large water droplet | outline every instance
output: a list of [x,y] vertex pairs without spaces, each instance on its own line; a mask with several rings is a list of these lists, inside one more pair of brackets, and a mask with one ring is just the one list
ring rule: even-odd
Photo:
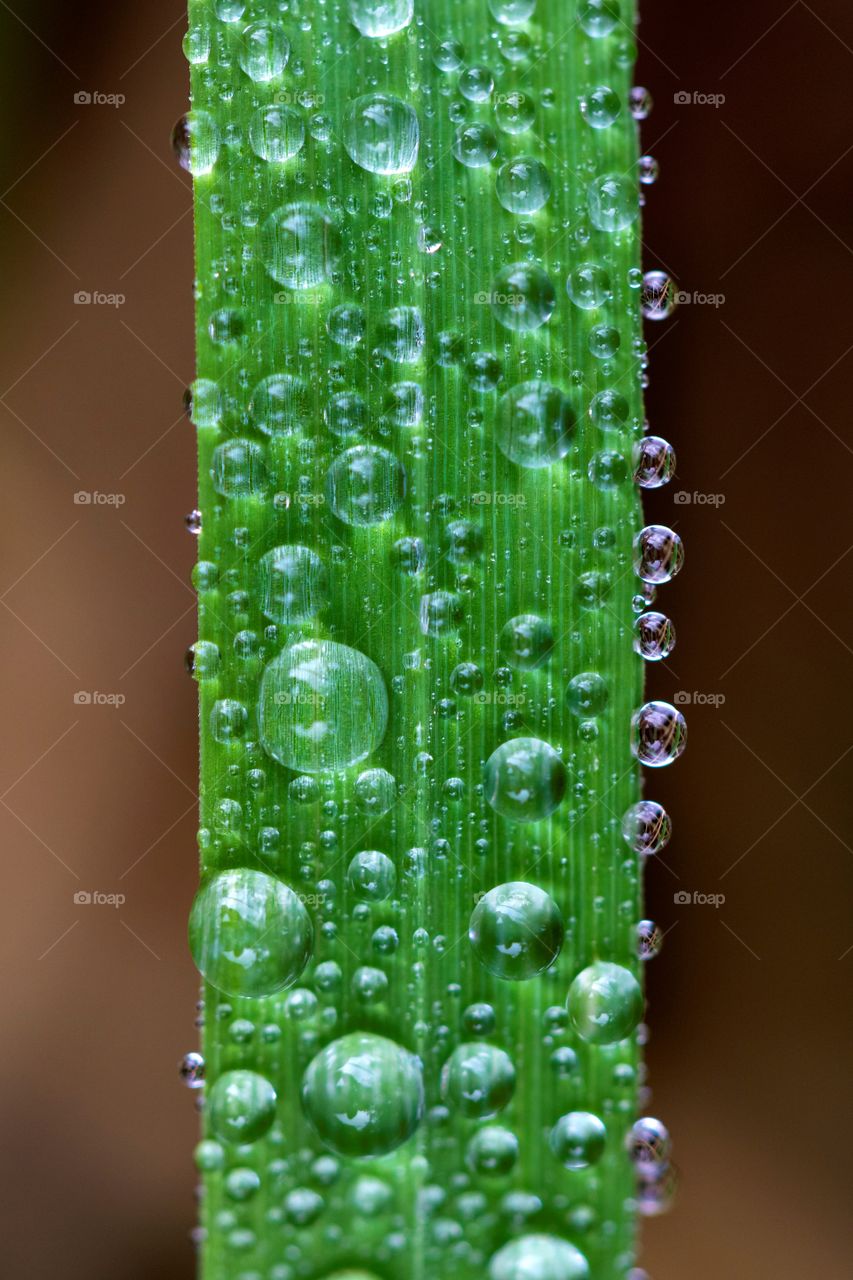
[[211,472],[213,486],[218,493],[227,498],[236,498],[263,495],[267,488],[268,480],[265,451],[261,445],[249,440],[236,438],[217,446],[213,454]]
[[509,882],[493,889],[483,896],[473,911],[469,926],[469,940],[478,959],[488,971],[498,977],[513,981],[529,980],[549,968],[559,954],[563,940],[563,925],[559,908],[549,894],[534,885],[524,882]]
[[323,562],[314,551],[302,545],[282,545],[274,548],[261,557],[258,563],[259,604],[264,614],[275,623],[293,624],[303,622],[316,615],[328,602],[328,576]]
[[343,143],[352,160],[362,168],[372,173],[388,175],[408,173],[413,169],[417,160],[419,141],[419,127],[417,115],[411,106],[391,94],[373,93],[358,98],[347,109],[343,126]]
[[255,997],[270,995],[294,984],[307,964],[313,945],[313,928],[305,907],[295,893],[279,880],[262,872],[241,868],[219,873],[208,880],[198,892],[192,906],[189,925],[190,946],[196,966],[211,985],[229,995]]
[[373,1034],[357,1032],[343,1037],[326,1046],[309,1064],[302,1084],[302,1101],[307,1117],[325,1145],[340,1155],[359,1157],[380,1156],[394,1150],[412,1136],[423,1113],[424,1095],[421,1064],[415,1056],[393,1041]]
[[560,1116],[549,1136],[549,1144],[553,1153],[564,1167],[573,1170],[585,1169],[599,1160],[604,1152],[606,1140],[606,1129],[599,1117],[589,1112],[576,1111]]
[[540,161],[530,156],[519,156],[505,163],[498,172],[496,179],[496,192],[501,205],[511,213],[530,215],[543,207],[551,194],[551,179],[547,167]]
[[280,105],[263,106],[252,116],[249,126],[249,138],[252,149],[260,158],[270,162],[282,163],[297,155],[304,145],[305,128],[301,115],[292,107]]
[[672,830],[671,819],[663,807],[657,802],[644,800],[630,807],[623,816],[621,827],[623,839],[632,850],[644,856],[648,856],[658,853],[668,844]]
[[504,394],[498,403],[496,418],[496,440],[503,453],[512,461],[526,468],[539,468],[549,466],[563,458],[569,451],[575,422],[575,414],[567,398],[558,387],[544,381],[529,381],[517,385]]
[[583,0],[579,7],[578,18],[580,24],[585,33],[594,38],[603,38],[610,34],[619,24],[621,20],[618,0]]
[[642,315],[648,320],[661,320],[667,318],[674,311],[676,304],[676,290],[673,280],[664,272],[656,270],[647,272],[643,277],[640,303]]
[[616,174],[608,174],[595,179],[588,187],[588,204],[591,221],[596,229],[607,232],[615,232],[627,228],[637,219],[639,206],[637,190],[633,182],[629,179]]
[[251,80],[257,83],[266,83],[279,76],[286,66],[290,53],[290,43],[279,23],[257,22],[249,26],[243,31],[238,48],[238,59],[241,67]]
[[669,656],[675,647],[676,634],[674,625],[668,617],[656,611],[648,611],[639,616],[634,623],[634,650],[648,661],[659,661]]
[[377,666],[364,653],[336,642],[311,640],[289,646],[267,665],[262,678],[259,699],[259,721],[261,742],[268,753],[286,767],[305,774],[345,768],[367,757],[381,743],[388,725],[388,700],[384,680]]
[[630,971],[617,964],[600,961],[594,963],[579,973],[571,984],[567,1002],[571,1022],[578,1035],[590,1044],[611,1044],[626,1038],[639,1024],[643,1011],[643,998],[640,985]]
[[566,770],[558,754],[549,744],[533,737],[518,737],[501,744],[491,755],[485,765],[484,778],[487,800],[498,813],[515,822],[536,822],[548,817],[561,804],[566,788]]
[[498,321],[507,328],[516,331],[527,331],[536,329],[548,321],[556,304],[556,296],[553,284],[543,269],[534,264],[521,262],[508,265],[499,271],[494,280],[490,298],[493,313]]
[[503,1246],[491,1259],[489,1265],[489,1280],[590,1280],[590,1270],[587,1261],[575,1246],[552,1235],[540,1234],[524,1235]]
[[274,211],[263,224],[261,236],[261,255],[265,267],[274,280],[292,289],[308,289],[324,283],[332,272],[339,253],[339,233],[333,221],[321,207],[309,202],[293,202]]
[[661,701],[652,701],[643,705],[632,717],[631,726],[632,750],[640,762],[648,767],[664,767],[675,761],[685,750],[687,739],[687,726],[683,715],[671,704]]
[[214,1134],[224,1141],[241,1145],[253,1143],[267,1133],[274,1122],[276,1110],[276,1091],[268,1079],[252,1070],[235,1070],[224,1073],[215,1081],[206,1098],[206,1114]]
[[209,174],[213,169],[219,154],[220,144],[220,134],[215,119],[208,112],[199,109],[188,112],[177,121],[172,132],[172,145],[180,165],[195,177]]
[[414,10],[413,0],[349,0],[349,8],[351,19],[361,35],[371,38],[384,38],[403,30],[410,24]]
[[307,408],[306,386],[300,377],[287,374],[273,374],[261,380],[254,388],[248,408],[253,426],[265,434],[272,436],[284,436],[292,434],[304,425]]
[[478,1043],[468,1043],[457,1047],[442,1069],[441,1088],[443,1098],[461,1114],[470,1118],[482,1118],[494,1115],[511,1101],[515,1085],[515,1070],[508,1054],[495,1046]]
[[666,440],[656,436],[646,436],[634,446],[634,479],[641,488],[648,489],[658,488],[667,483],[674,473],[676,465],[676,457],[674,449]]
[[419,359],[425,342],[426,332],[422,314],[418,307],[410,306],[401,306],[390,309],[383,318],[378,337],[377,350],[387,358],[396,363],[414,363]]
[[634,543],[634,568],[639,578],[646,583],[659,584],[667,582],[677,575],[683,565],[684,555],[683,543],[678,534],[666,526],[658,525],[651,525],[643,528],[637,536]]
[[406,472],[398,459],[387,450],[375,445],[357,445],[347,450],[336,458],[329,467],[326,483],[328,501],[334,514],[350,526],[367,526],[383,522],[391,518],[404,500],[406,489]]

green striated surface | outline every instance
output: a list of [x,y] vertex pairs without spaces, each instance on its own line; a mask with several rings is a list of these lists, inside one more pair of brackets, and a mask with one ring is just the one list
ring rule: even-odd
[[624,1141],[638,1111],[640,860],[621,837],[622,817],[640,796],[628,725],[641,700],[641,660],[633,650],[633,540],[642,523],[630,449],[642,429],[636,126],[628,108],[633,56],[631,5],[544,0],[353,0],[301,2],[287,4],[189,0],[193,114],[183,136],[196,177],[198,377],[192,400],[200,455],[199,678],[202,751],[201,895],[194,909],[194,951],[208,978],[202,1038],[209,1101],[204,1118],[203,1280],[444,1280],[613,1280],[629,1273],[634,1251],[634,1173]]

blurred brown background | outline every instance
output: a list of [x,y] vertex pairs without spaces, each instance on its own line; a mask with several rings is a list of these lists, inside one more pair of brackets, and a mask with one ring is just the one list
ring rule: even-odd
[[[650,519],[677,524],[688,546],[686,571],[664,597],[680,633],[672,663],[652,674],[652,694],[689,693],[690,751],[674,770],[650,779],[649,792],[669,806],[677,828],[670,848],[648,874],[649,911],[669,932],[650,976],[652,1109],[672,1126],[683,1181],[674,1213],[646,1226],[644,1262],[654,1280],[787,1280],[849,1276],[851,912],[851,635],[853,441],[847,392],[853,363],[850,93],[853,19],[844,0],[695,6],[647,0],[638,76],[657,100],[642,139],[661,164],[661,180],[647,193],[645,265],[668,267],[690,299],[667,325],[653,327],[649,421],[678,448],[679,477],[646,505]],[[195,449],[179,401],[193,370],[190,184],[169,153],[169,130],[186,103],[182,4],[168,0],[137,6],[0,3],[5,128],[0,141],[4,460],[2,626],[5,661],[0,809],[6,855],[0,943],[3,958],[0,1239],[9,1280],[190,1280],[195,1113],[174,1064],[192,1046],[196,982],[183,939],[194,882],[195,689],[182,670],[182,652],[194,637],[193,597],[187,583],[195,548],[180,523],[193,504]],[[74,903],[77,892],[125,895],[121,906]],[[676,903],[675,893],[725,894],[724,904]],[[78,291],[124,296],[121,303],[74,304]],[[78,94],[125,95],[122,103],[74,101]],[[77,691],[109,697],[75,704]]]

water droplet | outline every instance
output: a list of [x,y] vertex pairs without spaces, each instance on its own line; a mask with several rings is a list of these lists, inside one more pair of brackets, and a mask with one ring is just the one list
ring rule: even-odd
[[617,94],[610,87],[601,85],[596,87],[581,100],[581,111],[588,124],[595,129],[604,129],[610,126],[619,116],[621,109],[621,103]]
[[672,825],[670,817],[661,805],[654,801],[644,800],[630,807],[623,817],[621,827],[623,838],[631,850],[645,856],[651,856],[661,851],[669,842],[672,831]]
[[201,1054],[193,1051],[185,1054],[179,1065],[179,1075],[182,1083],[193,1091],[203,1087],[205,1078],[205,1060]]
[[491,300],[492,311],[498,321],[508,329],[519,331],[534,330],[548,321],[556,304],[556,296],[553,284],[543,269],[531,263],[514,263],[501,269],[496,275],[492,289]]
[[209,26],[205,23],[197,22],[190,26],[183,39],[182,44],[183,51],[190,65],[203,65],[207,63],[209,57],[211,45],[211,34]]
[[578,717],[595,717],[601,715],[609,702],[609,693],[606,681],[596,672],[584,672],[573,677],[566,688],[566,701],[570,710]]
[[305,129],[303,120],[298,111],[289,106],[272,105],[262,107],[252,116],[249,126],[249,138],[252,149],[260,158],[270,162],[282,163],[297,155],[304,145]]
[[412,306],[401,306],[393,308],[386,313],[380,327],[377,346],[378,352],[395,363],[414,363],[419,359],[425,343],[426,331],[420,308]]
[[372,445],[357,445],[348,449],[333,461],[327,473],[326,490],[331,509],[338,518],[350,526],[363,527],[383,522],[391,518],[404,500],[406,489],[406,473],[401,463],[388,450]]
[[501,166],[496,178],[496,192],[500,203],[507,211],[517,214],[529,215],[541,209],[549,198],[551,191],[551,179],[547,167],[540,161],[530,156],[520,156],[512,159]]
[[545,971],[556,959],[563,944],[563,925],[559,908],[549,894],[534,885],[524,882],[508,882],[491,890],[480,899],[471,916],[468,934],[471,945],[480,963],[494,976],[513,981],[528,980]]
[[444,590],[440,590],[421,596],[419,615],[420,629],[425,636],[444,637],[455,632],[462,620],[462,606],[460,598],[456,593]]
[[466,372],[472,389],[480,393],[486,393],[496,389],[503,375],[503,366],[497,356],[490,352],[476,352],[469,359],[466,366]]
[[472,102],[481,103],[488,101],[494,89],[494,80],[489,67],[477,65],[466,68],[460,75],[458,82],[458,88],[463,97]]
[[639,86],[635,86],[630,90],[629,99],[629,104],[632,116],[637,120],[643,120],[648,117],[652,109],[653,103],[651,94],[646,88]]
[[366,330],[366,316],[363,308],[355,304],[340,304],[332,309],[328,314],[326,324],[329,335],[338,345],[348,348],[354,348],[363,340]]
[[289,769],[310,774],[345,768],[367,757],[381,742],[387,729],[388,701],[384,680],[377,666],[364,653],[336,642],[307,640],[287,647],[267,665],[262,678],[259,699],[259,721],[261,742],[268,754]]
[[201,110],[194,110],[187,113],[176,122],[172,134],[172,146],[180,166],[196,177],[211,173],[219,156],[220,143],[220,134],[215,119],[208,112]]
[[198,641],[189,647],[186,653],[185,661],[186,669],[198,681],[211,678],[219,672],[221,656],[219,648],[215,643],[208,641]]
[[291,289],[298,290],[313,288],[326,282],[337,260],[339,249],[339,233],[331,218],[320,206],[307,202],[292,202],[272,212],[263,225],[261,239],[261,256],[266,269],[273,279]]
[[257,83],[266,83],[278,77],[286,67],[290,54],[290,43],[281,26],[277,23],[258,22],[248,26],[243,32],[238,48],[238,58],[241,67],[251,80]]
[[497,442],[503,453],[512,461],[525,468],[539,468],[549,466],[563,458],[569,451],[575,424],[575,414],[567,398],[559,388],[547,382],[529,381],[517,385],[504,394],[498,403],[495,428]]
[[586,1042],[597,1045],[614,1043],[627,1037],[639,1024],[643,1011],[643,997],[639,983],[629,970],[617,964],[598,961],[581,971],[572,982],[568,995],[567,1005],[574,1030]]
[[192,423],[200,429],[217,427],[221,421],[222,409],[222,400],[217,383],[209,379],[199,378],[194,381],[184,394],[184,410]]
[[301,545],[284,545],[272,549],[261,557],[258,563],[259,604],[266,617],[275,622],[289,624],[304,622],[318,613],[328,602],[328,576],[323,562],[315,552]]
[[452,153],[458,162],[469,168],[482,168],[489,164],[498,154],[498,141],[494,132],[489,126],[478,123],[464,124],[456,130],[452,144]]
[[515,822],[535,822],[546,818],[559,806],[565,793],[566,781],[565,768],[558,754],[550,745],[536,738],[520,737],[501,744],[492,754],[486,763],[484,773],[487,800],[498,813]]
[[626,1146],[631,1160],[641,1173],[650,1174],[659,1171],[667,1165],[670,1159],[672,1143],[667,1127],[659,1120],[651,1116],[638,1118],[627,1135]]
[[268,480],[265,452],[261,445],[249,440],[236,438],[217,446],[213,454],[211,474],[214,489],[225,498],[236,498],[263,495],[267,488]]
[[616,174],[607,174],[595,179],[588,187],[588,203],[590,218],[594,227],[600,231],[615,232],[625,229],[635,221],[638,215],[638,194],[632,180]]
[[561,1116],[549,1134],[549,1144],[552,1152],[565,1168],[573,1170],[583,1170],[596,1163],[603,1156],[606,1140],[606,1129],[599,1117],[590,1112],[576,1111]]
[[306,406],[306,387],[301,378],[286,374],[274,374],[263,379],[255,386],[248,406],[253,426],[265,434],[271,436],[288,436],[299,430],[305,424]]
[[591,482],[603,492],[617,487],[627,479],[628,473],[627,462],[622,454],[612,451],[603,451],[594,455],[590,461],[588,469],[588,475]]
[[495,110],[495,116],[499,129],[511,135],[517,135],[525,132],[530,129],[534,122],[536,113],[534,101],[528,94],[516,90],[499,98],[496,103]]
[[594,38],[602,38],[607,36],[619,25],[621,20],[618,0],[582,0],[579,10],[579,23],[586,34]]
[[387,175],[408,173],[413,169],[417,160],[419,143],[419,127],[417,115],[412,107],[391,94],[373,93],[358,98],[347,108],[343,125],[343,143],[351,159],[362,168],[373,173]]
[[572,302],[581,309],[590,310],[598,307],[610,299],[612,288],[610,277],[604,268],[594,262],[581,263],[573,269],[567,280],[567,292]]
[[391,898],[396,884],[396,868],[390,858],[380,851],[370,850],[357,853],[350,862],[348,870],[348,880],[355,894],[361,901],[378,902]]
[[439,70],[450,72],[458,70],[464,60],[465,53],[463,45],[458,41],[452,39],[443,41],[436,47],[433,56],[434,63]]
[[214,9],[217,17],[222,21],[228,23],[236,23],[242,18],[246,8],[246,3],[242,0],[215,0]]
[[607,389],[596,394],[590,403],[589,410],[589,415],[594,425],[602,431],[620,431],[628,422],[630,407],[624,396],[612,389]]
[[660,612],[650,611],[643,614],[635,620],[634,650],[648,661],[658,661],[666,658],[671,654],[675,646],[676,635],[674,626],[671,620]]
[[554,638],[552,628],[546,620],[534,614],[523,614],[510,619],[502,629],[500,637],[501,652],[505,660],[512,666],[522,670],[530,670],[540,667],[548,661],[554,646]]
[[222,1141],[242,1145],[251,1144],[266,1134],[274,1123],[277,1099],[274,1087],[264,1076],[249,1070],[233,1070],[220,1075],[208,1093],[206,1112],[212,1130]]
[[494,1254],[489,1263],[488,1280],[589,1280],[591,1274],[587,1261],[575,1246],[554,1236],[543,1234],[530,1234],[511,1241]]
[[328,427],[333,433],[342,438],[359,433],[366,427],[368,419],[368,406],[363,397],[354,392],[341,392],[332,396],[324,411],[325,420]]
[[645,155],[640,157],[638,164],[638,174],[640,183],[644,185],[652,185],[657,181],[660,171],[660,167],[658,162],[652,155]]
[[215,741],[221,744],[226,744],[242,737],[245,732],[248,721],[248,714],[246,706],[242,702],[232,699],[222,699],[215,701],[211,710],[209,723],[211,735]]
[[362,35],[369,38],[385,38],[405,29],[412,20],[414,8],[413,0],[349,0],[349,9],[352,22]]
[[306,1070],[302,1087],[302,1103],[307,1116],[321,1140],[336,1154],[357,1157],[385,1155],[413,1136],[425,1107],[421,1064],[415,1056],[391,1040],[370,1033],[352,1033],[332,1042],[313,1059]]
[[536,0],[488,0],[489,11],[496,21],[507,26],[522,25],[532,17],[536,7]]
[[189,922],[190,947],[196,966],[210,984],[228,995],[258,997],[272,994],[294,984],[306,966],[312,950],[313,928],[305,907],[295,893],[279,880],[262,872],[241,868],[216,874],[204,883],[194,899]]
[[662,948],[663,940],[663,932],[653,921],[644,919],[637,924],[637,953],[640,960],[645,962],[657,956]]
[[511,1172],[516,1163],[518,1155],[518,1139],[511,1131],[500,1126],[488,1125],[476,1132],[471,1139],[466,1150],[466,1160],[470,1168],[478,1175],[490,1177],[504,1177]]
[[515,1070],[508,1054],[495,1046],[477,1043],[459,1045],[443,1067],[441,1077],[441,1096],[461,1114],[470,1118],[482,1118],[494,1115],[511,1101],[515,1085]]
[[659,436],[645,436],[634,446],[634,480],[642,489],[656,489],[667,483],[674,474],[676,466],[676,456],[673,446]]
[[634,568],[639,578],[645,583],[658,584],[667,582],[677,575],[683,565],[684,555],[683,543],[678,534],[666,526],[658,525],[650,525],[643,528],[634,540]]
[[686,747],[687,737],[687,726],[683,715],[671,704],[661,701],[652,701],[643,705],[634,715],[631,722],[631,743],[633,753],[643,765],[654,768],[667,766],[680,757]]
[[666,318],[672,314],[676,305],[676,290],[673,281],[665,272],[656,270],[648,272],[643,276],[641,298],[641,312],[646,319],[658,321]]
[[415,575],[423,571],[427,563],[427,554],[425,545],[421,538],[405,537],[396,541],[392,549],[391,556],[392,562],[399,571],[408,575]]
[[618,330],[612,326],[604,325],[598,325],[591,329],[588,338],[588,348],[591,354],[597,359],[606,360],[613,358],[620,347],[621,338]]

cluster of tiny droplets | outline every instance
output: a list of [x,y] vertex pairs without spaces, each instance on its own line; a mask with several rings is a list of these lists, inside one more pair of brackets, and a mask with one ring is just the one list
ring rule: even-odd
[[[660,1213],[673,1191],[669,1135],[659,1120],[637,1114],[644,1005],[639,965],[660,951],[661,930],[638,915],[637,866],[667,845],[672,823],[660,804],[639,798],[615,813],[604,797],[634,786],[634,765],[665,767],[685,750],[684,717],[667,702],[632,703],[601,660],[576,661],[614,612],[625,574],[635,573],[631,645],[643,661],[663,661],[676,643],[672,621],[653,608],[656,590],[682,567],[681,538],[665,525],[632,526],[632,556],[620,552],[634,515],[618,514],[626,485],[655,490],[674,475],[673,447],[646,431],[638,405],[646,353],[626,311],[661,321],[675,306],[674,284],[660,271],[613,276],[607,245],[633,244],[642,189],[659,174],[650,155],[625,172],[608,143],[628,116],[642,122],[652,108],[646,89],[616,90],[593,76],[603,50],[623,81],[635,56],[618,0],[579,0],[572,42],[588,81],[568,88],[579,145],[571,167],[557,160],[559,90],[532,91],[523,74],[546,52],[535,0],[475,0],[488,14],[488,34],[471,57],[456,34],[437,41],[408,0],[340,0],[340,43],[363,59],[350,96],[333,103],[311,84],[312,59],[329,55],[295,13],[265,20],[242,0],[194,0],[184,49],[206,101],[177,122],[172,140],[216,249],[197,285],[201,375],[184,400],[202,455],[201,506],[185,519],[204,552],[195,569],[201,633],[186,662],[200,689],[203,721],[202,884],[190,912],[190,949],[205,982],[205,1054],[187,1053],[180,1074],[202,1103],[205,1135],[195,1154],[204,1182],[206,1280],[426,1280],[454,1273],[462,1280],[639,1280],[626,1212]],[[514,553],[535,555],[524,525],[534,504],[570,512],[579,492],[604,519],[584,548],[585,516],[554,532],[560,564],[526,572],[523,588],[503,583]],[[447,161],[472,207],[487,200],[501,236],[488,253],[450,252],[461,217],[429,175]],[[574,826],[614,865],[613,882],[572,866]],[[442,272],[463,298],[457,331],[432,324]],[[460,405],[467,405],[451,466],[435,461],[435,437]],[[584,938],[584,913],[603,916],[606,894],[622,894],[617,931]],[[574,216],[561,222],[569,248],[549,249],[541,220],[568,200]],[[424,52],[441,77],[439,89],[417,84],[414,55]],[[599,752],[623,771],[621,779],[596,779]],[[417,231],[402,248],[391,229],[405,215]],[[371,230],[358,242],[351,230],[367,209]],[[565,590],[561,627],[546,604]],[[393,646],[382,651],[379,602]]]

